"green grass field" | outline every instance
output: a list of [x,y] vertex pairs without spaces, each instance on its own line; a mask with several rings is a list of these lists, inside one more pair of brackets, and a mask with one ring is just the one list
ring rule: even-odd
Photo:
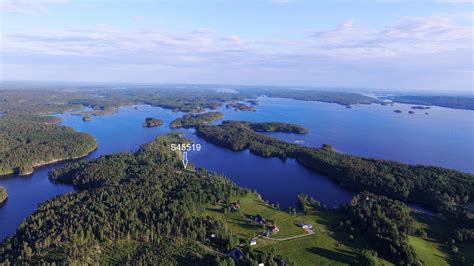
[[[259,214],[272,224],[276,224],[280,229],[280,233],[269,235],[271,239],[257,238],[257,245],[251,246],[257,250],[268,251],[274,248],[279,254],[297,265],[351,265],[358,264],[357,258],[360,251],[367,246],[366,240],[356,235],[354,239],[350,239],[346,233],[338,231],[336,227],[341,219],[339,214],[312,208],[305,214],[289,214],[288,212],[279,210],[265,203],[258,194],[250,193],[245,196],[230,200],[235,201],[239,200],[241,207],[239,212],[224,212],[225,207],[212,205],[208,206],[202,215],[225,220],[232,233],[238,236],[243,243],[247,243],[251,239],[259,236],[267,228],[249,221],[249,217]],[[428,218],[413,214],[419,225],[428,233],[427,239],[416,236],[409,236],[409,240],[421,261],[425,265],[452,265],[452,254],[448,246],[443,243],[443,236],[449,228],[441,221],[433,217]],[[474,245],[466,244],[458,244],[460,251],[465,257],[467,265],[474,265]],[[315,232],[311,235],[297,225],[301,223],[312,224]],[[377,265],[394,265],[380,258]],[[286,238],[298,237],[292,240]]]
[[[260,250],[268,250],[275,248],[277,252],[297,265],[342,265],[357,264],[357,257],[360,249],[365,243],[359,239],[350,240],[348,236],[340,232],[335,232],[331,227],[338,224],[340,218],[338,214],[329,212],[312,209],[306,214],[302,215],[298,215],[290,214],[284,211],[278,210],[268,205],[257,194],[251,193],[238,199],[241,205],[240,213],[236,212],[225,212],[222,206],[209,206],[206,210],[203,215],[226,220],[225,221],[234,234],[238,235],[241,241],[247,241],[257,236],[265,230],[264,226],[253,224],[248,221],[246,217],[258,214],[262,215],[269,222],[278,225],[280,232],[269,237],[276,239],[281,239],[298,236],[303,236],[295,239],[281,241],[259,238],[257,240],[257,245],[251,247]],[[312,224],[315,230],[315,234],[310,235],[303,229],[296,225],[300,223]],[[381,260],[382,264],[389,265],[391,263]]]
[[419,237],[413,236],[409,236],[409,242],[415,250],[421,262],[425,265],[449,265],[449,255],[444,252],[442,246],[438,243],[431,239],[424,239]]

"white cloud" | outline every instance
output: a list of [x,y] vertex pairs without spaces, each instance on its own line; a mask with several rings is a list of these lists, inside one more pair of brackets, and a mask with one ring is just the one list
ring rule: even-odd
[[34,14],[45,11],[49,4],[60,3],[64,3],[69,0],[0,0],[0,13],[4,12],[5,13],[11,13],[30,14]]
[[457,25],[449,16],[432,16],[429,17],[404,18],[393,24],[377,30],[366,29],[357,25],[355,21],[350,20],[333,29],[315,31],[308,36],[291,40],[246,40],[236,35],[222,36],[212,29],[204,28],[189,32],[173,33],[167,33],[155,28],[127,31],[105,26],[83,29],[74,29],[59,31],[37,30],[33,33],[13,34],[3,36],[3,48],[5,52],[23,52],[49,54],[53,55],[116,56],[129,53],[153,56],[158,55],[182,55],[195,57],[204,56],[224,56],[230,53],[242,52],[265,56],[309,55],[334,57],[342,59],[389,58],[406,55],[435,54],[466,49],[472,50],[472,43],[473,33],[470,27]]
[[[274,40],[253,40],[234,35],[222,35],[212,29],[204,28],[193,31],[169,33],[157,28],[126,30],[105,26],[91,28],[60,30],[33,29],[29,32],[2,35],[2,52],[4,65],[15,65],[15,71],[4,68],[5,76],[18,75],[21,63],[27,64],[30,71],[36,60],[42,68],[49,64],[56,65],[59,70],[64,65],[63,73],[74,64],[76,71],[82,64],[84,76],[91,75],[87,72],[93,65],[96,74],[105,71],[104,77],[116,76],[126,73],[126,77],[136,76],[144,79],[147,74],[149,81],[161,76],[160,81],[179,82],[180,75],[186,76],[187,80],[199,82],[206,78],[211,82],[235,82],[239,79],[264,80],[268,83],[288,82],[332,85],[379,86],[385,82],[406,85],[411,81],[427,84],[431,75],[453,76],[453,82],[442,85],[461,84],[467,88],[472,86],[472,80],[468,74],[472,73],[473,35],[470,23],[460,23],[455,15],[437,15],[425,17],[403,18],[392,24],[375,29],[359,26],[356,21],[349,20],[332,29],[316,30],[301,38]],[[153,69],[161,75],[153,75]],[[148,71],[140,72],[141,66]],[[365,83],[356,79],[364,79]]]
[[421,54],[434,54],[459,50],[462,49],[472,49],[472,41],[473,35],[471,27],[457,25],[449,16],[431,16],[427,17],[404,18],[393,24],[378,30],[365,29],[356,25],[354,21],[350,20],[342,24],[335,29],[319,31],[314,31],[310,42],[314,52],[336,57],[359,58],[379,58]]

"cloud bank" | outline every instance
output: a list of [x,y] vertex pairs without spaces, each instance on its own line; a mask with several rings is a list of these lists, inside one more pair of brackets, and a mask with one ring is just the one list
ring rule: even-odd
[[[103,78],[110,80],[116,76],[133,78],[133,74],[147,82],[179,82],[185,76],[188,81],[227,83],[254,83],[349,86],[397,87],[418,86],[428,89],[446,89],[454,87],[464,89],[472,88],[472,74],[473,34],[472,27],[458,22],[454,15],[435,15],[424,17],[408,17],[376,29],[366,28],[351,19],[334,28],[310,30],[307,35],[292,39],[246,39],[233,35],[224,35],[211,29],[204,28],[188,32],[167,32],[157,28],[146,28],[138,30],[124,30],[108,26],[99,26],[92,28],[78,28],[58,31],[40,29],[33,31],[2,35],[2,45],[3,65],[7,65],[17,72],[24,63],[28,65],[28,70],[34,69],[35,61],[51,68],[74,69],[75,73],[84,73],[78,78],[101,79],[96,76],[86,74],[91,65],[104,73]],[[434,86],[428,82],[428,76],[443,75],[451,82],[437,82]],[[6,78],[18,75],[3,67]],[[468,13],[470,18],[472,23],[472,13]],[[75,79],[69,74],[67,79]],[[386,71],[393,74],[387,77]],[[405,75],[405,81],[399,81]]]

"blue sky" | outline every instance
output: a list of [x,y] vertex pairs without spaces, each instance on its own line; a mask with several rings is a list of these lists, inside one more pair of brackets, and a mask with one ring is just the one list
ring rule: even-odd
[[199,83],[261,85],[298,85],[324,87],[362,87],[386,89],[460,91],[473,92],[473,3],[468,0],[399,1],[391,0],[366,1],[348,0],[307,1],[291,0],[241,1],[162,1],[140,0],[133,1],[99,0],[1,0],[1,80],[44,80],[164,83]]

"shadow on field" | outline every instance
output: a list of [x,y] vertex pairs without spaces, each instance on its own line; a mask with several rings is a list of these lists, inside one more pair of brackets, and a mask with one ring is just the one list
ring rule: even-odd
[[355,259],[351,256],[344,253],[332,251],[330,250],[317,247],[313,247],[308,249],[308,251],[325,258],[343,263],[349,264],[353,264]]

